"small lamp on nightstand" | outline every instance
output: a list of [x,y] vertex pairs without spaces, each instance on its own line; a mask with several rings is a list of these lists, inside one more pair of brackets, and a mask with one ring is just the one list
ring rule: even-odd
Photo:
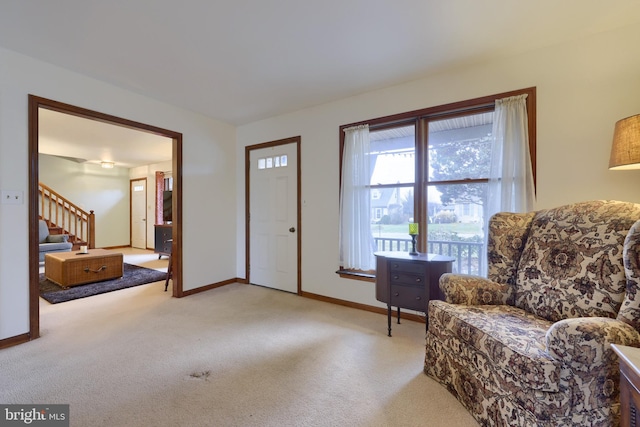
[[640,169],[640,114],[618,120],[615,125],[613,140],[610,157],[609,170],[616,170]]
[[409,223],[409,235],[411,236],[412,242],[412,248],[410,252],[409,251],[409,255],[418,255],[418,253],[416,250],[416,240],[417,236],[419,233],[419,224],[417,223]]

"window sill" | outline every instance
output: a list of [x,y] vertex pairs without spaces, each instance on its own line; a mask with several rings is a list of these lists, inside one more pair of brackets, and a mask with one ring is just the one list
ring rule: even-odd
[[375,274],[365,273],[348,270],[339,270],[335,272],[341,277],[341,278],[371,282],[375,282],[376,277]]

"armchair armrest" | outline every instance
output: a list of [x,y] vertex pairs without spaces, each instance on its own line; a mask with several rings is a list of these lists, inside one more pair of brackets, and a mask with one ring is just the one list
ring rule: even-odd
[[546,334],[546,342],[547,352],[554,358],[570,364],[577,369],[585,371],[593,370],[595,366],[610,362],[615,362],[615,356],[609,344],[618,344],[635,347],[640,347],[640,334],[631,326],[619,320],[603,317],[581,317],[561,320],[553,324]]
[[439,283],[440,288],[445,296],[445,301],[452,304],[475,305],[498,305],[513,304],[513,290],[511,286],[497,283],[481,276],[465,275],[450,273],[446,273],[441,276]]

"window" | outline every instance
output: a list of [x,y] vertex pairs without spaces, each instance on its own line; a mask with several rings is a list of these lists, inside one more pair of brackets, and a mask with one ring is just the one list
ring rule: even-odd
[[411,124],[375,130],[370,130],[370,161],[372,166],[370,183],[371,193],[371,209],[377,214],[372,216],[371,230],[376,250],[383,244],[394,250],[407,250],[407,224],[412,221],[414,208],[415,166],[415,126]]
[[[527,128],[531,166],[535,182],[535,88],[521,90],[372,120],[365,122],[342,126],[340,144],[341,170],[349,159],[344,158],[344,130],[367,124],[369,131],[370,198],[369,217],[362,219],[370,222],[372,243],[367,242],[359,247],[364,251],[409,251],[411,239],[408,234],[408,223],[417,222],[421,231],[417,245],[420,252],[436,253],[455,257],[454,272],[480,275],[486,252],[485,233],[490,183],[496,180],[492,171],[493,130],[494,112],[498,100],[526,94]],[[340,274],[363,274],[357,268],[341,265]],[[341,242],[345,238],[341,230]]]
[[428,162],[428,172],[426,176],[426,206],[427,252],[452,256],[456,258],[454,265],[454,272],[479,275],[484,253],[484,221],[483,206],[486,206],[491,156],[492,140],[493,110],[477,113],[469,113],[454,117],[435,120],[423,119],[427,122]]
[[168,173],[164,173],[164,190],[167,191],[172,191],[173,189],[173,177]]
[[258,159],[258,169],[261,170],[265,169],[274,168],[287,167],[288,161],[287,155],[278,155],[273,157],[261,158]]

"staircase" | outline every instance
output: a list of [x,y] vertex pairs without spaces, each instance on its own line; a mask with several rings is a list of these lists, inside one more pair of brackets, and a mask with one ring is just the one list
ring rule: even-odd
[[50,234],[69,234],[69,240],[73,245],[73,250],[78,250],[81,246],[85,245],[91,248],[95,248],[95,216],[94,211],[87,212],[47,186],[39,182],[39,198],[38,202],[39,214],[39,218],[45,220],[49,226]]

